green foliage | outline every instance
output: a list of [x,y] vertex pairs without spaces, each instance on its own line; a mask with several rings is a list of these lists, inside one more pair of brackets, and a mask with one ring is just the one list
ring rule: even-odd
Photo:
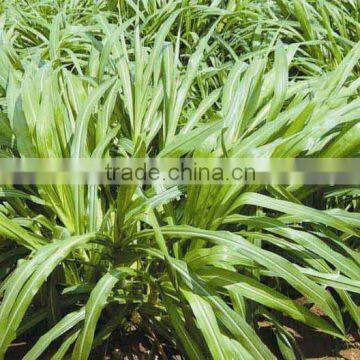
[[[261,339],[258,322],[268,320],[284,358],[292,358],[299,352],[293,337],[283,324],[287,316],[319,331],[345,340],[347,321],[360,327],[360,316],[356,297],[360,293],[359,218],[359,189],[343,187],[211,185],[171,187],[37,185],[0,188],[0,358],[4,358],[12,342],[25,334],[41,333],[24,358],[85,359],[108,341],[119,343],[138,330],[148,338],[154,355],[171,349],[189,359],[271,359],[275,357]],[[2,157],[177,157],[181,156],[282,157],[356,157],[360,155],[360,127],[359,70],[360,48],[359,3],[353,0],[286,0],[254,1],[215,0],[173,1],[18,0],[1,3],[0,32],[0,142]],[[327,317],[318,316],[294,300],[302,296],[323,310]]]

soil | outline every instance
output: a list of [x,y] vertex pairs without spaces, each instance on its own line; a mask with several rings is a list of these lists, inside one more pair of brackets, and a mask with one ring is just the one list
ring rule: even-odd
[[[360,360],[360,338],[353,333],[349,333],[347,336],[349,340],[348,343],[334,338],[328,335],[318,332],[310,331],[304,327],[301,330],[297,324],[295,332],[294,328],[286,327],[291,332],[292,332],[305,359],[325,359],[330,360],[335,359],[356,360]],[[282,356],[274,345],[276,344],[276,340],[270,328],[270,327],[262,329],[262,336],[261,336],[278,359],[282,359]]]
[[[355,360],[360,360],[360,335],[359,330],[354,327],[348,329],[346,336],[349,341],[346,342],[310,328],[303,324],[287,317],[283,317],[281,322],[284,324],[287,330],[292,333],[304,357],[305,358],[311,360],[323,359],[330,360],[336,359]],[[283,359],[276,345],[276,339],[271,329],[272,324],[265,322],[261,324],[261,330],[260,335],[263,340],[277,357],[279,359]],[[319,316],[327,318],[321,309],[314,305],[309,309],[314,313]],[[306,299],[301,298],[296,301],[301,305],[306,305]]]

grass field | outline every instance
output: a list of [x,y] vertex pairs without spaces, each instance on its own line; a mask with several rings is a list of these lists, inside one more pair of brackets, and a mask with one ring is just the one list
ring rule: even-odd
[[[350,356],[359,360],[360,294],[360,188],[355,186],[267,185],[190,185],[174,186],[98,185],[40,185],[0,186],[0,359],[256,359],[292,359],[327,356]],[[360,156],[360,2],[356,0],[0,0],[0,158],[221,157],[246,158],[355,158]]]

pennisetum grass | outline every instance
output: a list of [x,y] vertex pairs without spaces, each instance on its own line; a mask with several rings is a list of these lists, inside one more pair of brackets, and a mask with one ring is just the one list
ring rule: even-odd
[[[271,359],[276,357],[260,336],[259,321],[270,321],[277,353],[289,360],[302,355],[284,319],[290,318],[335,338],[345,339],[348,326],[360,326],[358,303],[360,284],[359,233],[359,189],[346,187],[231,185],[193,185],[173,187],[37,185],[0,187],[0,358],[5,358],[16,339],[29,339],[24,359],[101,358],[111,344],[119,346],[123,356],[136,356],[125,344],[131,334],[137,334],[148,342],[149,357],[179,355],[191,359]],[[238,157],[358,157],[360,148],[359,73],[360,44],[359,3],[354,0],[271,0],[267,1],[201,0],[125,0],[111,1],[79,0],[2,1],[0,21],[0,149],[2,157],[144,157],[223,156]],[[294,300],[301,297],[321,308],[326,316],[319,316]]]

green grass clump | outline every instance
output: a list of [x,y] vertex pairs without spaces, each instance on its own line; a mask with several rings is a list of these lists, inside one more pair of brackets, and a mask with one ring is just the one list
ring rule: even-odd
[[[150,356],[170,357],[172,353],[191,359],[271,359],[275,357],[259,334],[260,321],[269,321],[279,354],[287,360],[302,356],[293,335],[285,325],[288,317],[310,328],[344,340],[349,326],[359,326],[360,259],[358,249],[360,231],[359,188],[344,187],[232,185],[143,186],[128,185],[114,186],[35,185],[0,188],[0,360],[17,339],[26,339],[28,351],[24,359],[99,358],[111,344],[131,354],[125,343],[133,333],[146,341]],[[271,157],[282,158],[309,157],[358,157],[360,153],[359,2],[352,0],[271,0],[267,1],[229,0],[122,0],[116,1],[74,0],[12,1],[1,3],[0,32],[0,153],[2,157],[80,158],[95,157]],[[327,317],[319,316],[294,300],[301,297],[321,308]]]

